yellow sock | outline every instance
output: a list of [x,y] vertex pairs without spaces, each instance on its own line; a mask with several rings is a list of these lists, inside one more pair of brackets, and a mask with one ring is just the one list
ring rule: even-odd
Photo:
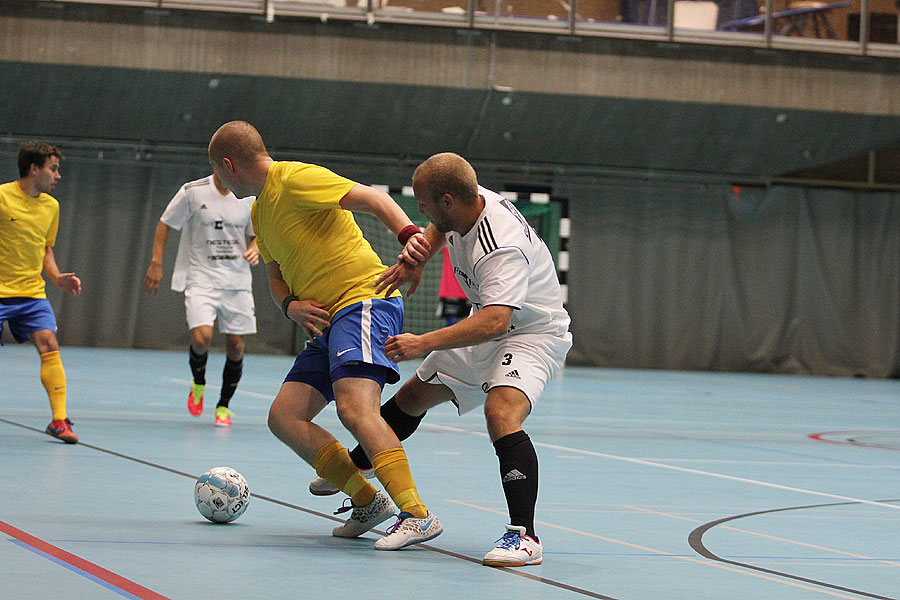
[[415,485],[403,447],[384,451],[377,454],[372,458],[375,474],[399,508],[401,512],[407,512],[418,518],[426,517],[429,511],[418,494]]
[[60,351],[52,351],[40,355],[41,361],[40,375],[42,383],[48,395],[52,410],[53,420],[58,420],[67,418],[66,405],[66,383],[65,372],[60,357]]
[[336,440],[325,445],[317,454],[313,462],[313,466],[319,476],[325,479],[349,496],[354,506],[364,506],[372,502],[377,490],[360,472],[352,461],[346,448]]

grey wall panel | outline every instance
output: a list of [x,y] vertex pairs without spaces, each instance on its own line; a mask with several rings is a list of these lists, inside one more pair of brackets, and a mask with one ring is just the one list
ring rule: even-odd
[[897,195],[782,187],[741,190],[738,196],[728,186],[612,181],[588,191],[583,189],[571,208],[573,234],[570,243],[569,302],[575,340],[571,361],[605,366],[880,376],[900,376],[900,199]]
[[645,100],[458,89],[326,81],[0,62],[0,132],[8,134],[103,140],[139,141],[148,144],[188,144],[202,150],[217,126],[230,119],[250,120],[259,128],[272,149],[298,154],[323,152],[391,160],[421,159],[437,151],[454,150],[478,161],[502,161],[514,165],[548,165],[676,171],[744,176],[770,176],[848,157],[898,140],[900,117],[862,115]]

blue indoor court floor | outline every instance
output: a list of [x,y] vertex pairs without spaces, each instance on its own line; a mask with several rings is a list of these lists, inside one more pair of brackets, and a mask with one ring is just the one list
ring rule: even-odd
[[[899,381],[770,375],[566,368],[525,424],[541,459],[541,485],[536,518],[544,549],[543,565],[516,569],[483,568],[479,560],[503,532],[505,509],[496,460],[479,411],[460,418],[449,404],[430,411],[416,434],[404,443],[422,499],[444,521],[445,533],[429,543],[395,552],[374,551],[375,532],[353,541],[331,537],[341,496],[311,497],[306,488],[314,472],[274,438],[265,425],[268,406],[293,358],[285,356],[247,355],[242,382],[232,403],[234,427],[213,428],[212,414],[224,355],[212,352],[208,367],[207,410],[201,418],[188,416],[185,404],[189,384],[188,353],[63,347],[62,356],[68,377],[69,413],[82,444],[67,446],[44,433],[50,409],[39,379],[39,359],[32,345],[0,347],[0,480],[5,484],[0,505],[0,599],[72,599],[405,599],[504,598],[654,600],[900,599],[900,385]],[[213,466],[231,466],[247,477],[253,496],[248,511],[233,524],[206,523],[193,505],[194,478]],[[317,420],[348,445],[352,443],[329,406]],[[405,363],[403,377],[411,376],[415,363]]]

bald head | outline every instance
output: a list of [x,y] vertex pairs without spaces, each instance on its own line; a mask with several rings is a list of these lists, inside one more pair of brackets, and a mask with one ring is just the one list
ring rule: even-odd
[[223,159],[228,158],[231,162],[243,165],[248,165],[261,158],[269,156],[267,150],[259,132],[253,125],[244,121],[231,121],[221,126],[211,138],[208,149],[210,162],[214,165],[222,165]]
[[221,126],[212,137],[208,146],[209,162],[221,182],[239,198],[257,195],[261,192],[265,184],[268,168],[273,162],[267,151],[259,132],[249,123],[242,121],[231,121]]
[[417,197],[433,201],[447,193],[464,204],[474,204],[478,197],[478,184],[476,174],[472,166],[462,157],[454,153],[447,152],[433,155],[417,167],[413,175],[413,187]]

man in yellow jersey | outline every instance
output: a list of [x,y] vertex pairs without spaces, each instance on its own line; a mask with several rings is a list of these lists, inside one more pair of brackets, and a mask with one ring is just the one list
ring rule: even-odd
[[21,344],[31,338],[41,357],[40,377],[49,397],[53,417],[45,431],[51,435],[73,445],[79,440],[66,413],[66,376],[60,357],[56,322],[52,308],[46,296],[42,270],[56,286],[74,296],[81,292],[81,282],[74,273],[60,273],[52,250],[57,234],[60,204],[49,193],[60,179],[59,166],[62,155],[57,147],[42,142],[31,141],[21,144],[18,156],[19,180],[0,185],[0,328],[6,321],[15,340]]
[[[399,381],[399,370],[383,352],[386,339],[402,332],[403,298],[396,292],[380,298],[374,283],[386,269],[356,224],[350,211],[372,213],[397,236],[407,255],[424,260],[430,247],[418,228],[388,194],[343,178],[323,167],[297,162],[275,162],[270,156],[258,131],[248,123],[234,120],[217,129],[209,144],[209,160],[215,172],[237,197],[256,196],[251,215],[259,250],[266,264],[271,296],[287,317],[300,325],[310,340],[287,375],[269,411],[268,426],[277,437],[314,468],[317,474],[350,497],[350,504],[337,512],[352,511],[350,518],[332,532],[337,537],[357,537],[390,517],[399,506],[398,520],[375,545],[376,550],[394,550],[435,538],[443,530],[441,523],[419,498],[401,442],[378,412],[383,384]],[[341,421],[360,443],[374,466],[374,474],[385,487],[388,495],[372,486],[353,464],[346,449],[329,432],[311,421],[333,399]]]

